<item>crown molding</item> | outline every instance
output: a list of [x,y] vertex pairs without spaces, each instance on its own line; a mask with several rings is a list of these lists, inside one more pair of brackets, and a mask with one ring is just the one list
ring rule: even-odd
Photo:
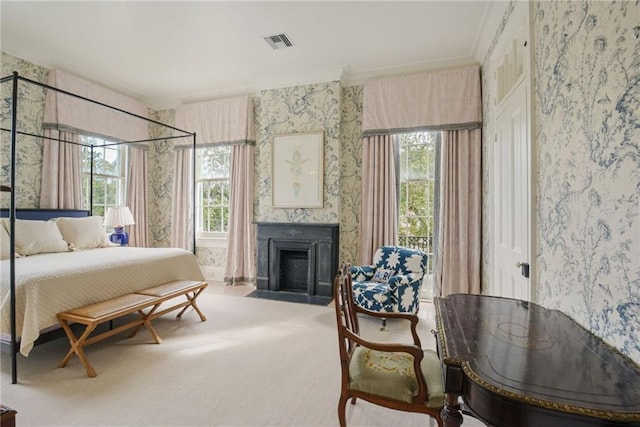
[[474,46],[472,50],[474,58],[479,62],[483,61],[494,38],[499,25],[510,3],[509,1],[491,1],[488,5],[482,17],[482,24],[479,29]]

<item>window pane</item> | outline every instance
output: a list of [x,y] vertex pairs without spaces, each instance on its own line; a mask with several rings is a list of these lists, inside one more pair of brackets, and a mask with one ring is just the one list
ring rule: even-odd
[[206,179],[219,178],[227,178],[229,173],[230,151],[228,146],[222,147],[209,147],[202,149],[199,157],[200,161],[200,178]]
[[223,215],[222,228],[220,231],[226,231],[228,230],[229,220],[229,208],[228,206],[224,206],[222,210]]
[[222,187],[220,182],[215,181],[211,183],[210,198],[210,203],[214,205],[220,205],[222,202]]
[[202,213],[203,211],[202,220],[202,231],[209,231],[210,229],[210,208],[206,207],[204,207]]
[[222,205],[228,206],[230,202],[230,197],[229,182],[225,181],[220,183],[221,201]]
[[119,179],[110,178],[106,178],[106,197],[105,201],[107,205],[116,206],[118,201],[117,199]]
[[94,161],[94,173],[101,174],[106,174],[108,169],[107,165],[107,161],[105,160],[104,149],[102,148],[94,148],[94,153],[93,157]]
[[425,181],[412,181],[407,184],[407,214],[419,216],[423,216],[427,215],[428,201],[426,190],[427,186]]
[[99,176],[94,176],[93,181],[93,201],[94,205],[98,204],[103,205],[105,202],[105,182],[106,178]]

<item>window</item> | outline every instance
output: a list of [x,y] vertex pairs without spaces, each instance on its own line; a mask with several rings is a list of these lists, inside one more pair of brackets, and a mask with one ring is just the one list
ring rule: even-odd
[[197,233],[199,237],[221,237],[226,236],[229,221],[230,165],[231,150],[229,146],[211,146],[197,149],[196,160],[196,207]]
[[[108,207],[113,207],[124,204],[125,182],[126,148],[122,145],[107,145],[113,142],[90,136],[80,136],[83,144],[82,155],[84,209],[92,209],[93,215],[104,216]],[[89,206],[90,198],[91,154],[91,148],[87,145],[93,145],[93,206]]]
[[433,250],[434,220],[435,160],[436,145],[440,138],[440,132],[418,132],[398,135],[400,165],[399,194],[399,241],[401,245],[419,249],[430,255],[427,273],[431,273],[431,263]]

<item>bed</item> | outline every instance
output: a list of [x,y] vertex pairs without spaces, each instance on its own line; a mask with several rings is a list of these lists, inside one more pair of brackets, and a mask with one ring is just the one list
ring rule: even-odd
[[[94,143],[79,143],[75,138],[67,139],[64,133],[69,131],[109,138],[114,146],[125,144],[143,145],[149,142],[165,143],[170,140],[188,138],[192,140],[192,162],[195,162],[196,134],[146,117],[146,107],[139,111],[116,106],[110,102],[130,104],[122,97],[96,85],[67,76],[67,81],[73,80],[80,94],[20,76],[14,71],[11,76],[1,77],[0,83],[10,87],[11,97],[4,112],[2,132],[6,132],[9,140],[3,140],[3,147],[10,155],[2,159],[2,172],[9,171],[0,185],[4,206],[2,230],[3,254],[0,266],[0,331],[3,340],[10,343],[12,383],[17,383],[17,353],[28,355],[41,332],[57,324],[55,313],[175,280],[204,280],[195,255],[195,230],[191,227],[191,249],[110,247],[106,244],[88,248],[69,243],[64,250],[61,245],[51,250],[38,251],[38,245],[29,249],[30,254],[23,257],[17,249],[19,236],[37,237],[39,233],[24,227],[20,231],[16,227],[21,219],[44,220],[51,218],[92,218],[90,211],[62,210],[55,212],[36,209],[18,209],[16,173],[20,143],[37,141],[81,145],[90,148],[91,170],[89,174],[88,195],[89,206],[93,206]],[[58,106],[73,106],[83,125],[79,126],[72,121],[59,121],[60,115],[54,111],[55,125],[43,122],[42,134],[32,133],[32,124],[19,118],[23,103],[19,101],[32,85],[46,92],[45,109],[48,101],[58,99]],[[114,130],[131,129],[131,120],[144,120],[142,139],[123,136]],[[195,185],[192,185],[191,203],[195,205]],[[185,220],[195,222],[195,209],[191,209],[191,217]],[[195,183],[195,169],[191,178]],[[58,78],[55,85],[63,81]]]
[[[194,253],[178,248],[146,248],[110,246],[102,229],[103,247],[81,248],[75,251],[66,250],[21,256],[15,259],[15,279],[16,335],[19,339],[19,352],[27,357],[41,333],[57,326],[56,313],[102,301],[175,280],[205,280]],[[44,223],[43,219],[56,218],[53,222],[77,224],[88,223],[99,224],[99,217],[88,217],[88,211],[60,210],[17,210],[18,227],[27,227],[32,230]],[[9,338],[11,321],[9,276],[3,272],[0,285],[1,321],[3,338]],[[64,235],[67,246],[72,246],[74,236],[67,227]],[[81,229],[85,245],[91,235],[84,224]],[[0,271],[8,271],[9,259],[1,260]],[[16,245],[24,251],[27,246],[24,242],[16,241]],[[43,232],[36,230],[41,241]],[[16,234],[21,235],[19,228]]]

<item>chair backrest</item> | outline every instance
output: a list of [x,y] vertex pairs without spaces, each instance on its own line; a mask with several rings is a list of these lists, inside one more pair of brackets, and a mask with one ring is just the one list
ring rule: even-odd
[[425,274],[427,263],[427,255],[422,251],[415,249],[398,246],[382,246],[376,250],[373,261],[373,264],[378,268],[395,270],[396,274],[406,274],[413,273],[421,276]]
[[353,299],[353,295],[350,268],[349,264],[343,263],[334,281],[334,301],[336,316],[336,323],[338,328],[339,348],[343,374],[343,383],[348,380],[348,369],[350,359],[357,345],[351,337],[359,335],[359,324],[355,309],[355,304]]

